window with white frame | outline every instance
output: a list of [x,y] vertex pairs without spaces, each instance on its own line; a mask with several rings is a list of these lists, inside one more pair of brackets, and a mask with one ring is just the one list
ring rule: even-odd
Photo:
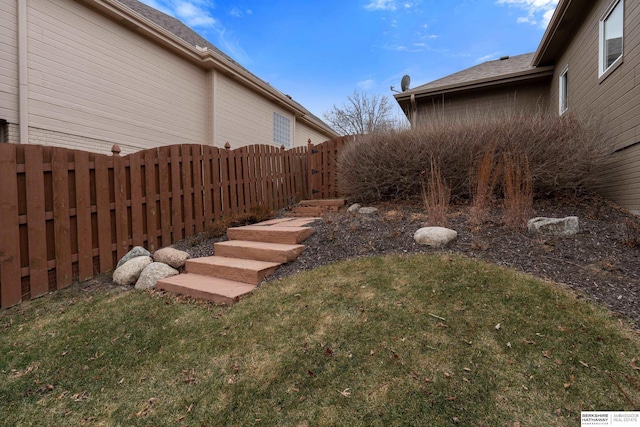
[[622,58],[623,54],[624,14],[624,0],[616,0],[600,21],[599,75],[601,76]]
[[561,115],[565,113],[568,109],[568,67],[566,67],[560,76],[559,83],[559,114]]
[[275,145],[279,147],[283,146],[286,148],[291,148],[291,120],[288,118],[274,111],[273,141]]

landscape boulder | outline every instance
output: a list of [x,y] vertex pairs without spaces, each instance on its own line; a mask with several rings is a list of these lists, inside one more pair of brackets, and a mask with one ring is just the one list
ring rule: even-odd
[[349,213],[358,213],[361,207],[361,205],[357,203],[355,203],[350,206],[349,207],[347,210]]
[[457,239],[457,231],[442,227],[424,227],[417,230],[414,234],[414,240],[419,244],[434,247],[438,247],[445,246],[456,239]]
[[135,285],[135,289],[139,290],[143,290],[155,287],[158,280],[177,275],[179,271],[172,267],[162,262],[153,262],[148,264],[141,273]]
[[144,248],[140,246],[136,246],[133,248],[119,260],[116,266],[116,270],[118,268],[128,261],[134,258],[144,256],[151,256],[150,252]]
[[374,207],[361,207],[358,211],[357,213],[361,215],[373,215],[377,213],[378,211],[378,209]]
[[533,234],[548,234],[558,236],[568,236],[577,234],[579,231],[579,220],[577,216],[571,216],[563,218],[557,218],[537,217],[529,220],[527,224],[528,231]]
[[188,253],[171,247],[168,247],[157,250],[153,255],[153,261],[167,264],[174,268],[180,268],[184,266],[186,261],[189,257]]
[[113,274],[113,282],[118,285],[125,286],[135,284],[145,267],[153,261],[150,256],[139,256],[129,260],[116,269]]

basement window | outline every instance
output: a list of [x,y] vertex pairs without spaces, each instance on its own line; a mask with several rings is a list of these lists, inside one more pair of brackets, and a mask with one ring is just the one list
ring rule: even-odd
[[612,5],[600,21],[600,33],[599,72],[600,77],[615,65],[621,62],[623,56],[624,12],[624,0],[617,0]]
[[273,143],[279,147],[283,146],[286,148],[291,148],[291,120],[288,118],[276,112],[274,112],[273,116],[274,120],[273,129]]
[[562,115],[568,110],[568,67],[566,67],[560,76],[559,83],[559,114]]

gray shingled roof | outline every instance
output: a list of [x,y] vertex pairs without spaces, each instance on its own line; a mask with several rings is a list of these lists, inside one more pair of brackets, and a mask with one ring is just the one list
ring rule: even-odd
[[131,9],[193,46],[206,47],[222,55],[233,62],[231,58],[193,30],[179,20],[141,2],[137,0],[116,0]]
[[527,71],[536,68],[531,65],[534,53],[520,55],[511,57],[507,59],[492,60],[450,75],[412,89],[411,92],[427,92],[441,88],[451,86],[467,84],[473,82]]

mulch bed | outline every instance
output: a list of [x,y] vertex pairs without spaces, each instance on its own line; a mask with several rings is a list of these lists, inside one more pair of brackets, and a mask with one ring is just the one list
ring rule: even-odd
[[[598,195],[585,193],[564,195],[537,201],[534,206],[534,216],[562,217],[571,215],[579,217],[581,232],[572,237],[532,236],[525,230],[510,230],[501,224],[502,211],[494,207],[489,221],[481,226],[472,226],[468,220],[468,205],[453,206],[449,215],[449,227],[459,232],[457,241],[445,249],[433,249],[416,244],[413,239],[413,233],[428,222],[424,207],[418,204],[406,203],[386,203],[377,205],[379,212],[371,216],[353,215],[344,210],[324,215],[323,220],[313,224],[314,234],[303,243],[308,247],[296,261],[280,267],[267,281],[274,280],[329,263],[356,257],[390,254],[402,254],[424,252],[452,252],[513,268],[553,282],[566,284],[584,297],[602,304],[627,318],[636,325],[640,325],[640,310],[638,304],[640,289],[640,223],[633,215]],[[174,245],[196,257],[213,255],[213,243],[224,239],[204,239],[201,235]],[[284,210],[278,215],[287,215]]]

